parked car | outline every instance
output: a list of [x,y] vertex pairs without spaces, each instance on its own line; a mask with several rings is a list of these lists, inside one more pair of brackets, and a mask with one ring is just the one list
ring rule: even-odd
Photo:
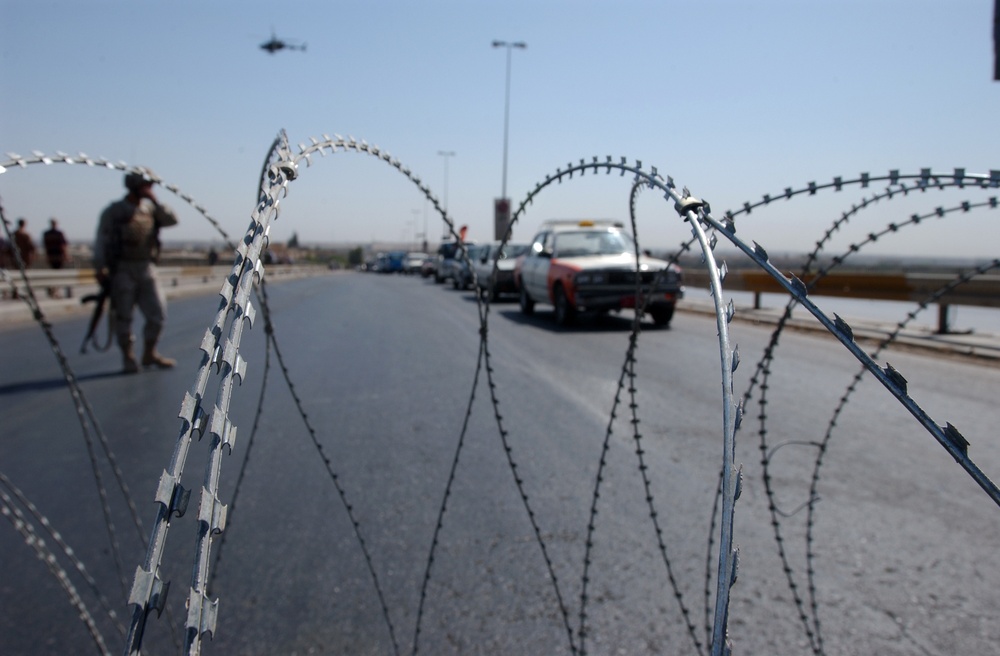
[[456,253],[452,267],[453,272],[452,277],[453,285],[454,289],[466,290],[473,284],[473,274],[470,265],[475,263],[481,259],[483,251],[488,249],[488,245],[478,245],[472,244],[467,246],[468,260]]
[[438,247],[436,259],[437,263],[434,272],[434,282],[439,284],[444,282],[451,277],[451,269],[456,251],[458,246],[458,242],[442,242]]
[[403,272],[407,274],[417,274],[421,273],[423,264],[428,257],[428,254],[421,252],[410,252],[406,254],[403,263]]
[[[456,258],[459,248],[459,242],[455,241],[443,242],[439,247],[437,253],[437,266],[434,274],[435,282],[440,284],[448,280],[454,279],[456,263]],[[473,241],[466,241],[463,245],[467,248],[475,244]]]
[[[634,241],[618,221],[547,221],[533,240],[527,253],[518,260],[514,273],[522,312],[531,315],[537,302],[554,305],[554,319],[561,325],[571,324],[579,310],[603,312],[628,308],[640,309],[651,316],[655,324],[664,326],[669,324],[673,316],[676,301],[683,296],[683,275],[680,267],[642,254],[636,258]],[[637,273],[640,281],[640,297],[636,298]]]
[[[501,242],[496,241],[485,245],[483,249],[473,261],[473,269],[476,274],[476,282],[478,290],[483,297],[494,301],[504,294],[517,294],[518,290],[514,280],[514,269],[518,258],[526,253],[529,247],[528,243],[507,243],[501,252]],[[494,277],[494,262],[496,262],[496,272]]]
[[384,255],[384,260],[380,263],[380,267],[379,271],[383,273],[399,273],[404,271],[404,262],[406,255],[406,251],[392,251]]
[[429,255],[428,256],[421,265],[420,273],[421,277],[426,278],[436,275],[437,267],[437,257]]
[[389,266],[388,261],[388,255],[383,252],[378,252],[367,260],[365,264],[364,270],[370,272],[385,272]]

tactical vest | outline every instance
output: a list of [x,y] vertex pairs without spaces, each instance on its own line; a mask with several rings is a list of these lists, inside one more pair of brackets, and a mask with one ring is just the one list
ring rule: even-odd
[[130,215],[126,212],[117,218],[112,235],[111,254],[113,262],[123,261],[140,262],[148,261],[157,262],[160,253],[159,228],[153,216],[153,208],[147,203],[140,203]]

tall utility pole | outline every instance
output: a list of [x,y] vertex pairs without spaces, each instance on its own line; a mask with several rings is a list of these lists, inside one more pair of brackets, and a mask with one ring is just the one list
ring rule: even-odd
[[1000,81],[1000,0],[995,0],[993,24],[994,58],[994,81]]
[[423,230],[422,251],[428,254],[428,240],[429,236],[428,231],[428,201],[426,197],[424,198],[423,215]]
[[[410,222],[413,225],[414,239],[415,244],[419,247],[420,242],[419,238],[422,233],[420,233],[418,228],[419,224],[417,218],[420,213],[421,209],[412,209],[411,212],[415,218]],[[426,251],[426,234],[423,234],[424,242],[424,248]]]
[[[448,205],[448,159],[456,155],[455,151],[438,151],[438,155],[444,157],[444,179],[443,202],[443,208],[446,214],[447,213]],[[443,227],[443,236],[446,240],[448,236],[447,222],[445,223]]]
[[507,195],[507,171],[509,124],[510,89],[511,71],[511,53],[513,48],[525,49],[527,45],[523,42],[510,42],[495,40],[491,43],[494,48],[506,48],[507,53],[506,62],[506,75],[505,98],[503,159],[502,186],[501,197],[495,203],[495,239],[501,240],[509,222],[510,204]]

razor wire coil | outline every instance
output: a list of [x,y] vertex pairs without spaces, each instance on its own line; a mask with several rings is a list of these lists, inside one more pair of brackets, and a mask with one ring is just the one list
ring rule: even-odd
[[[712,654],[729,654],[732,648],[727,635],[730,590],[737,578],[739,558],[738,552],[733,546],[733,522],[736,501],[739,497],[742,473],[735,463],[735,437],[740,427],[745,405],[750,399],[755,386],[760,385],[762,456],[765,469],[765,485],[768,481],[767,464],[778,447],[768,450],[765,446],[766,429],[764,425],[769,360],[777,343],[777,336],[773,338],[751,381],[750,388],[741,401],[736,401],[733,375],[740,363],[739,349],[730,346],[728,325],[733,321],[736,312],[732,301],[726,303],[723,299],[727,265],[716,261],[714,251],[721,238],[733,245],[756,266],[770,275],[789,295],[791,304],[804,306],[846,349],[861,365],[862,370],[842,398],[844,403],[863,373],[871,374],[941,444],[996,503],[1000,504],[1000,493],[992,482],[968,457],[968,442],[949,422],[943,426],[931,418],[907,393],[906,378],[888,363],[877,363],[878,353],[868,355],[856,343],[852,328],[837,315],[831,318],[816,306],[808,296],[811,285],[864,246],[910,225],[916,225],[926,218],[941,217],[954,212],[997,206],[996,197],[980,203],[965,202],[953,208],[940,207],[924,215],[913,215],[908,221],[890,224],[880,232],[871,232],[864,241],[852,243],[845,255],[835,256],[832,266],[820,269],[816,275],[803,282],[823,244],[848,221],[849,217],[874,202],[917,191],[971,186],[987,189],[1000,187],[1000,171],[990,171],[987,175],[966,173],[964,169],[956,169],[950,174],[936,173],[924,168],[917,174],[901,174],[894,170],[886,176],[874,176],[864,173],[854,179],[835,178],[833,182],[824,184],[811,183],[799,189],[786,188],[785,193],[774,197],[765,195],[761,201],[745,203],[742,209],[725,213],[722,219],[715,219],[708,204],[692,196],[686,189],[678,191],[672,179],[661,177],[654,166],[646,171],[638,159],[631,165],[624,157],[616,162],[609,156],[602,162],[595,157],[590,161],[583,160],[559,169],[530,191],[513,216],[506,230],[502,246],[509,240],[513,227],[536,196],[549,186],[573,179],[574,175],[584,176],[589,168],[593,173],[617,171],[621,177],[632,175],[631,219],[635,234],[635,195],[638,188],[657,189],[690,227],[693,237],[672,257],[672,261],[695,244],[701,249],[704,264],[709,272],[719,341],[720,373],[723,383],[722,408],[723,454],[720,478],[721,518],[717,518],[714,507],[711,525],[720,527],[716,584],[715,607],[711,622],[707,621],[710,571],[706,571],[706,629]],[[205,472],[198,515],[199,527],[196,553],[188,599],[185,645],[186,653],[200,653],[202,636],[215,630],[218,600],[211,600],[208,589],[212,576],[211,546],[217,535],[224,534],[227,512],[235,503],[235,492],[229,508],[219,497],[218,486],[224,448],[231,453],[235,445],[236,429],[228,414],[235,388],[243,383],[247,365],[239,349],[245,328],[253,326],[257,314],[249,298],[256,285],[263,293],[262,305],[267,331],[268,359],[273,346],[286,383],[293,389],[289,373],[281,357],[267,310],[264,288],[264,271],[261,254],[266,247],[270,225],[278,216],[281,196],[288,194],[288,183],[299,177],[298,165],[303,161],[310,167],[312,155],[342,152],[354,152],[374,156],[396,169],[420,189],[441,215],[450,232],[459,242],[459,256],[468,263],[468,253],[455,230],[454,223],[423,183],[396,159],[376,146],[350,138],[324,136],[323,141],[311,137],[309,145],[299,144],[299,153],[293,155],[282,132],[270,151],[261,176],[258,204],[251,216],[251,224],[237,249],[237,260],[220,293],[222,298],[215,319],[206,332],[201,345],[203,356],[192,390],[183,398],[180,416],[182,423],[169,469],[164,471],[156,496],[158,507],[156,520],[150,536],[146,559],[137,571],[129,600],[135,607],[127,641],[127,653],[138,653],[141,647],[143,630],[149,611],[163,609],[167,586],[158,577],[170,516],[184,514],[190,491],[179,485],[191,439],[196,433],[199,437],[207,430],[210,436],[208,465]],[[787,200],[802,194],[813,195],[828,188],[839,192],[846,186],[858,185],[864,188],[875,182],[887,182],[889,186],[885,192],[867,199],[834,222],[810,257],[802,276],[786,275],[775,268],[762,245],[755,242],[749,243],[736,236],[735,218],[780,198]],[[602,452],[594,487],[587,543],[588,554],[584,558],[583,576],[578,629],[570,627],[569,617],[540,526],[529,503],[500,414],[498,387],[490,361],[488,320],[490,305],[477,295],[476,301],[480,322],[480,347],[476,370],[463,424],[441,506],[422,584],[420,603],[422,607],[431,573],[438,533],[442,527],[454,473],[458,466],[469,417],[480,378],[480,371],[484,369],[499,433],[507,456],[507,461],[549,572],[550,582],[555,592],[567,632],[570,652],[584,654],[586,637],[587,571],[589,564],[590,535],[593,531],[604,459]],[[701,647],[672,571],[651,493],[647,467],[644,461],[636,392],[636,348],[639,336],[638,319],[643,308],[639,306],[625,357],[603,448],[605,453],[623,389],[629,396],[629,421],[632,426],[639,473],[642,477],[651,519],[672,587],[696,650],[700,653]],[[784,565],[812,651],[823,654],[823,648],[813,576],[811,548],[807,547],[810,618],[806,616],[805,602],[800,599],[787,560]],[[118,170],[127,170],[124,164],[92,159],[82,155],[73,158],[58,152],[54,158],[35,152],[31,159],[9,154],[11,160],[0,165],[0,173],[12,166],[23,168],[30,164],[78,163]],[[375,566],[367,552],[358,521],[352,518],[358,542],[365,553],[369,570],[380,599],[395,653],[400,653],[387,606],[380,590]],[[301,400],[295,396],[296,406],[321,458],[325,459],[328,471],[349,513],[351,507],[337,482],[337,474],[332,470],[307,416]],[[809,526],[811,531],[819,470],[830,435],[821,444],[811,443],[819,451],[806,505],[809,510]],[[936,298],[971,278],[997,266],[997,261],[955,279],[932,297]],[[214,406],[205,411],[207,383],[213,368],[220,377]],[[774,516],[785,515],[776,505],[768,485],[770,507],[780,550],[782,541]],[[412,652],[417,653],[421,613],[418,609]],[[185,198],[220,230],[219,226],[193,201]],[[36,303],[34,317],[45,326],[44,318]],[[708,558],[713,551],[713,531],[709,532]],[[828,434],[836,424],[839,407],[831,420]],[[497,271],[497,260],[493,260],[493,278]],[[7,503],[4,515],[12,516]],[[175,187],[165,186],[179,195]],[[252,433],[256,433],[258,415]],[[811,532],[806,543],[811,546]],[[905,181],[913,181],[913,186],[908,186]]]

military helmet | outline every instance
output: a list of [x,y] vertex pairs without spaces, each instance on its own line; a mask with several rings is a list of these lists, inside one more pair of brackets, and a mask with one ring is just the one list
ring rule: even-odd
[[144,186],[153,184],[155,180],[147,169],[142,168],[138,168],[124,175],[124,186],[130,191],[136,191],[140,189]]

